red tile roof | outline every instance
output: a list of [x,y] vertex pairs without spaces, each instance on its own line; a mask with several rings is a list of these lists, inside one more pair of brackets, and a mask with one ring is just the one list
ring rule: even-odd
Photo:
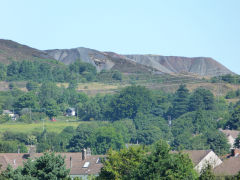
[[[102,155],[95,155],[87,156],[85,160],[82,160],[82,153],[57,153],[55,154],[59,154],[63,157],[65,157],[65,162],[67,169],[70,169],[70,175],[88,175],[92,174],[95,175],[99,173],[101,168],[104,165],[101,163],[97,163],[98,159],[106,156]],[[27,161],[28,157],[29,159],[29,154],[21,153],[0,153],[0,164],[2,164],[2,170],[4,170],[7,166],[9,163],[13,168],[17,168],[19,166],[23,166],[23,162]],[[42,153],[36,153],[35,152],[34,157],[35,158],[39,157],[43,155]],[[85,162],[89,162],[89,166],[86,168],[82,168],[85,163]],[[70,161],[70,157],[71,157],[72,163]],[[72,164],[72,167],[70,167],[71,165]]]

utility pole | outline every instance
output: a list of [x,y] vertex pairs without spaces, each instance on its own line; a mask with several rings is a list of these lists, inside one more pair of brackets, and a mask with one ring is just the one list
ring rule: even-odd
[[168,117],[168,124],[171,128],[172,122],[172,120],[170,114]]
[[31,106],[30,109],[30,119],[32,122],[32,115]]
[[78,116],[78,107],[76,107],[76,112],[75,117],[76,115],[76,122],[78,119],[77,120]]
[[44,124],[44,117],[42,121],[43,121],[43,133],[45,129]]

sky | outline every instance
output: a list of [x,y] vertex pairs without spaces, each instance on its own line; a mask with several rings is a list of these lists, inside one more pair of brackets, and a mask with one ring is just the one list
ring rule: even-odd
[[41,50],[83,47],[95,49],[102,51],[111,51],[122,54],[156,54],[169,56],[204,57],[211,57],[220,62],[234,72],[240,74],[240,0],[37,0],[0,0],[0,39],[9,39]]

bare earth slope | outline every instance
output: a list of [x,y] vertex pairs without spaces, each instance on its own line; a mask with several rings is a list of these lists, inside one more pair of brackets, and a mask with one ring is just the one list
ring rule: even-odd
[[145,73],[145,72],[174,74],[185,73],[194,74],[202,76],[213,76],[221,74],[233,74],[231,71],[213,59],[209,58],[201,57],[191,58],[175,56],[145,55],[122,55],[112,52],[103,52],[92,49],[82,47],[78,48],[68,49],[56,49],[43,51],[32,48],[15,42],[10,40],[6,40],[0,39],[0,62],[3,63],[8,64],[13,61],[18,60],[30,60],[39,58],[44,59],[54,59],[62,62],[66,64],[72,63],[78,59],[95,65],[98,71],[104,70],[118,70],[122,72],[129,73]]
[[193,58],[174,56],[170,56],[150,55],[124,55],[128,58],[132,60],[141,64],[154,66],[157,69],[163,71],[167,73],[171,72],[172,73],[190,73],[197,74],[203,76],[212,76],[220,74],[232,74],[232,72],[221,64],[214,60],[215,59],[204,57],[197,57]]
[[111,53],[104,52],[82,47],[78,47],[80,48],[66,49],[62,49],[46,50],[45,53],[46,53],[54,59],[58,60],[66,64],[70,64],[77,60],[81,60],[88,63],[95,65],[98,71],[105,70],[118,70],[122,72],[128,73],[145,72],[150,72],[154,71],[154,68],[136,62],[132,60],[128,59],[123,56],[110,52]]

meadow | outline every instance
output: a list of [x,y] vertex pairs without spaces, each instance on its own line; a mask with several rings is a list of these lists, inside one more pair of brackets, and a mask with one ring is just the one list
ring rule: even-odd
[[83,123],[87,123],[85,122],[78,122],[62,121],[52,122],[48,120],[48,121],[36,123],[27,124],[23,123],[11,123],[1,124],[0,127],[0,134],[1,134],[6,131],[17,132],[28,133],[37,132],[41,132],[45,129],[49,132],[53,132],[60,133],[65,127],[70,126],[74,127],[75,129],[79,124]]

